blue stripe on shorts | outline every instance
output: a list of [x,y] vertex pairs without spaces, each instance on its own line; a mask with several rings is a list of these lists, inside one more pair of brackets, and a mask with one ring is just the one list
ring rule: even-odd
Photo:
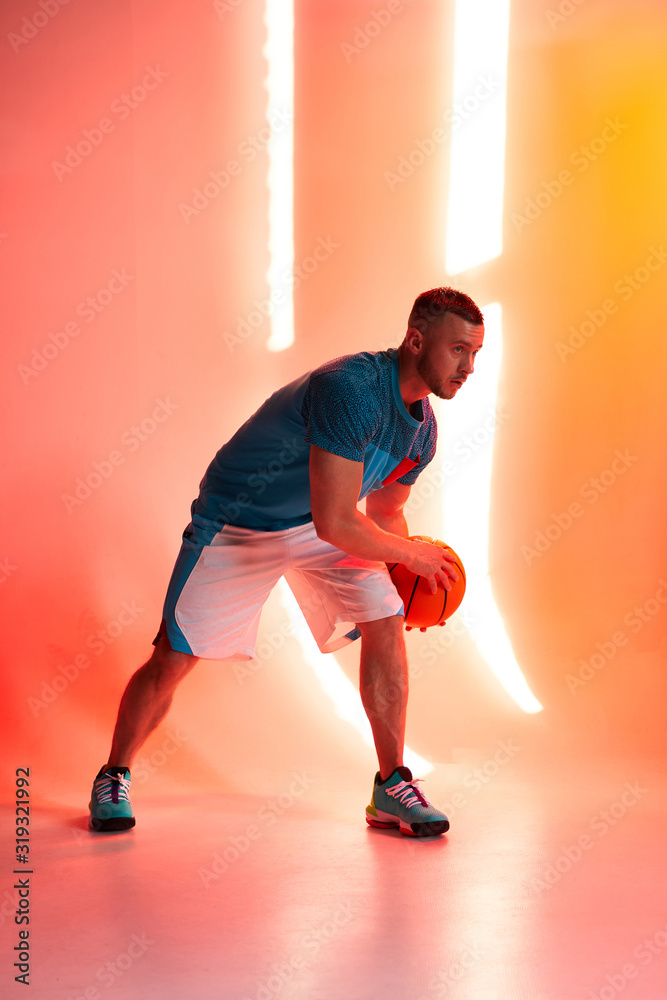
[[163,616],[170,645],[173,649],[187,654],[194,655],[192,650],[175,617],[175,610],[179,597],[203,550],[221,530],[219,526],[204,518],[194,515],[192,521],[184,530],[182,544],[173,569],[164,603]]

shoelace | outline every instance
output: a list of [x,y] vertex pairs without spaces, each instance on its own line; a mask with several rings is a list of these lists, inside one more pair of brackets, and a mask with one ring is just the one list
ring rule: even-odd
[[120,801],[129,801],[129,791],[131,780],[120,775],[115,776],[107,775],[97,780],[96,785],[96,792],[99,802],[103,803],[112,802],[116,804]]
[[430,806],[429,802],[417,786],[417,782],[424,780],[416,777],[412,782],[402,781],[398,783],[390,788],[386,789],[386,793],[396,799],[408,808],[411,808],[417,805]]

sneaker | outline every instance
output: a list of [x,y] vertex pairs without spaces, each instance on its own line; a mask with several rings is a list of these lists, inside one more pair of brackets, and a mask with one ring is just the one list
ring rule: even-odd
[[399,827],[401,833],[413,836],[427,836],[444,834],[449,828],[449,821],[445,815],[430,804],[417,786],[417,782],[423,779],[413,779],[410,769],[400,765],[385,782],[380,782],[380,772],[376,774],[370,805],[366,808],[366,821],[371,826],[381,828]]
[[134,827],[135,821],[129,796],[131,777],[129,769],[118,767],[103,767],[94,780],[91,798],[89,828],[96,832],[106,832],[124,830]]

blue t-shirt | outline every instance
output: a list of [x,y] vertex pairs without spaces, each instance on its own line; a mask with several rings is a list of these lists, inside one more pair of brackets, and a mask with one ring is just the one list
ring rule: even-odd
[[363,479],[359,499],[393,480],[411,486],[435,454],[437,431],[435,418],[427,398],[416,403],[413,416],[402,401],[399,387],[397,350],[391,349],[377,353],[363,352],[335,359],[304,375],[273,393],[217,453],[201,481],[199,498],[192,504],[192,513],[213,522],[261,530],[281,530],[310,522],[309,452],[311,444],[352,461],[363,462]]

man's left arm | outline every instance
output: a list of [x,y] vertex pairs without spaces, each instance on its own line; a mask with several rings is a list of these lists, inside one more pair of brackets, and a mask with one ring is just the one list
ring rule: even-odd
[[382,529],[405,538],[409,537],[408,527],[403,509],[410,495],[411,487],[398,482],[394,482],[373,491],[366,496],[366,514]]

